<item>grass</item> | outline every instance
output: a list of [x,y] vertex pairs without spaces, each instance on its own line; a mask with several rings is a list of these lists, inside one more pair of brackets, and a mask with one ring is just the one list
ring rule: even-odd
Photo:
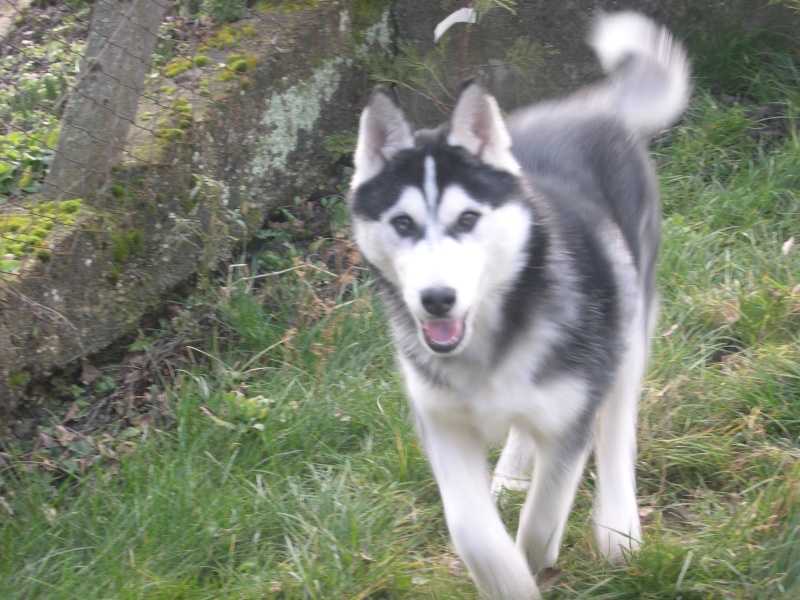
[[[476,591],[451,554],[435,484],[415,436],[381,312],[364,285],[351,280],[333,304],[320,299],[316,291],[326,274],[291,268],[260,289],[249,279],[207,293],[217,321],[205,343],[190,353],[196,362],[179,373],[165,394],[172,418],[163,426],[154,411],[146,426],[95,443],[106,445],[101,460],[66,477],[18,458],[0,473],[0,573],[5,598],[476,598]],[[578,494],[559,564],[560,576],[544,586],[547,598],[793,598],[800,590],[800,247],[785,251],[787,241],[800,233],[800,140],[797,129],[797,49],[767,62],[741,58],[741,47],[722,46],[716,62],[699,63],[701,82],[714,81],[714,63],[737,75],[728,99],[700,88],[683,123],[655,145],[665,209],[660,277],[662,311],[641,406],[639,492],[646,544],[627,566],[610,567],[595,553],[591,533],[592,465]],[[505,515],[513,521],[522,497],[512,495]],[[770,77],[776,85],[740,86]]]

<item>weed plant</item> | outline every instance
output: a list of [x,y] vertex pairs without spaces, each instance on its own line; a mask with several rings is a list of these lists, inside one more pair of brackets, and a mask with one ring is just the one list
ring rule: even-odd
[[[108,441],[109,449],[93,466],[61,478],[8,448],[0,479],[0,570],[4,598],[477,598],[476,591],[450,549],[437,490],[413,429],[383,317],[366,281],[351,269],[333,276],[290,259],[277,275],[252,268],[246,276],[225,281],[203,301],[214,305],[215,326],[166,393],[175,425],[135,429],[125,441]],[[653,146],[661,178],[665,213],[660,272],[661,314],[641,406],[638,492],[645,539],[643,549],[625,566],[607,566],[593,547],[590,515],[594,468],[590,464],[578,495],[555,578],[542,585],[547,598],[794,598],[800,596],[800,249],[791,242],[800,232],[800,139],[797,128],[797,49],[770,50],[773,61],[754,60],[719,44],[715,60],[700,65],[701,84],[683,122]],[[512,527],[523,497],[511,493],[502,512]]]

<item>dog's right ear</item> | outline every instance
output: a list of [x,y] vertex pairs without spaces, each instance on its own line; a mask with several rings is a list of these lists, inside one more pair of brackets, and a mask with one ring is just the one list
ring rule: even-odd
[[392,94],[387,88],[380,86],[373,91],[369,101],[361,116],[358,140],[354,158],[354,172],[351,185],[352,189],[380,173],[398,151],[413,147],[414,142],[412,129]]

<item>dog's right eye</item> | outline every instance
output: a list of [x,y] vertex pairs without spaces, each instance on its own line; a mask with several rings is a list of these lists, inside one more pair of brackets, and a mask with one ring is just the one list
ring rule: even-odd
[[414,222],[408,215],[400,215],[391,220],[392,225],[400,236],[409,236],[414,232],[415,226]]

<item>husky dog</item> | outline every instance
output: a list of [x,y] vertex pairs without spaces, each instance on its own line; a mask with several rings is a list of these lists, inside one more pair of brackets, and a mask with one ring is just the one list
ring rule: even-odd
[[[375,283],[385,304],[419,433],[440,489],[451,539],[485,598],[538,598],[539,592],[532,573],[555,564],[571,504],[594,439],[597,471],[596,536],[601,552],[615,561],[639,547],[641,536],[635,491],[636,414],[655,310],[654,274],[659,242],[660,210],[656,179],[642,137],[668,126],[680,116],[691,91],[686,53],[667,31],[634,12],[599,16],[590,40],[609,78],[563,100],[521,109],[504,122],[494,98],[473,80],[463,86],[448,125],[414,132],[390,92],[377,88],[362,115],[350,198],[356,242],[373,270]],[[504,527],[494,502],[502,489],[527,490],[515,544]],[[508,431],[508,439],[490,483],[486,449]]]

